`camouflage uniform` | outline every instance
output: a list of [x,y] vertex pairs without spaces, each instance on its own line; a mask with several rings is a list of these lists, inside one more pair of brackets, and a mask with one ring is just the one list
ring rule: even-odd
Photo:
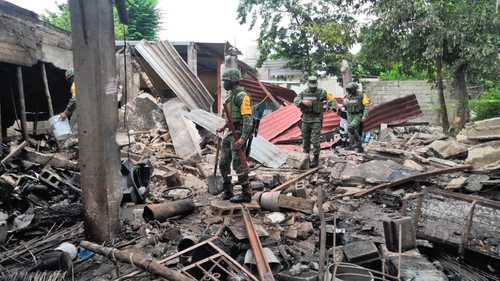
[[[314,158],[311,166],[316,166],[319,164],[320,146],[320,138],[323,119],[324,105],[324,101],[328,102],[330,107],[335,108],[336,104],[334,98],[324,90],[317,87],[317,77],[313,76],[308,78],[308,88],[299,94],[294,100],[294,104],[300,108],[302,113],[301,121],[302,121],[301,129],[303,141],[303,151],[309,155],[311,143],[314,149],[313,152]],[[304,103],[310,100],[310,104]]]
[[349,142],[352,149],[357,149],[359,153],[363,151],[361,139],[362,129],[362,120],[366,117],[367,113],[367,109],[363,102],[363,96],[358,90],[358,86],[355,82],[350,82],[346,87],[347,94],[347,98],[344,103],[347,111],[348,123]]
[[[242,202],[250,201],[251,197],[251,192],[248,177],[248,171],[242,171],[240,158],[237,150],[234,148],[232,132],[226,128],[226,132],[222,141],[220,165],[220,171],[224,181],[224,190],[223,199],[228,200]],[[223,77],[223,81],[229,81],[234,82],[234,86],[228,92],[228,96],[226,101],[234,126],[239,137],[246,142],[241,148],[244,153],[246,150],[246,144],[248,139],[252,133],[253,125],[251,99],[244,89],[238,85],[241,76],[238,70],[234,69],[229,69],[224,72]],[[230,175],[231,166],[231,162],[235,171],[238,175],[238,181],[242,188],[242,195],[233,197],[233,188]],[[243,198],[245,200],[238,200]]]

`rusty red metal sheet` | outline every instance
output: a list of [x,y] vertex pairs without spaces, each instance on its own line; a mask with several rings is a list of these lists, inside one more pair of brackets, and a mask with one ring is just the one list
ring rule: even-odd
[[259,129],[259,135],[266,139],[270,141],[284,132],[288,129],[292,127],[300,121],[301,114],[300,109],[293,105],[283,106],[277,110],[273,112],[268,114],[262,118]]
[[[266,96],[265,92],[262,89],[259,84],[255,81],[247,79],[240,80],[240,85],[245,88],[247,92],[251,95],[253,103],[256,104],[263,100]],[[277,86],[267,83],[263,83],[269,91],[276,99],[281,100],[285,100],[292,103],[296,95],[294,91],[283,87]]]
[[409,95],[404,97],[392,100],[374,107],[373,109],[369,111],[368,116],[363,122],[363,130],[368,131],[384,123],[387,124],[402,122],[404,122],[417,117],[423,114],[421,110],[415,95]]

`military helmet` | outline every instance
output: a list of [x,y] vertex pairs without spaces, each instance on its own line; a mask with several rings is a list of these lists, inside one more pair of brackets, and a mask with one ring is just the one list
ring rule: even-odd
[[68,80],[74,77],[74,72],[73,68],[69,68],[71,69],[66,70],[65,75],[66,79]]
[[311,87],[317,87],[318,85],[318,80],[317,76],[309,76],[308,79],[308,86]]
[[240,81],[241,79],[241,74],[239,70],[237,69],[232,68],[230,69],[225,70],[222,76],[222,80],[225,81],[234,81],[232,82]]
[[347,84],[346,89],[347,92],[352,94],[357,92],[358,88],[358,84],[354,82],[351,82]]

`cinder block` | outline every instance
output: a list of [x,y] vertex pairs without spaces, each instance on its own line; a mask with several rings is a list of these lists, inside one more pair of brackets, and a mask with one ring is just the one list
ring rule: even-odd
[[416,248],[416,232],[412,217],[401,217],[399,218],[391,219],[383,221],[385,241],[386,241],[386,245],[389,251],[395,252],[399,252],[399,229],[401,225],[401,245],[402,251],[407,251]]

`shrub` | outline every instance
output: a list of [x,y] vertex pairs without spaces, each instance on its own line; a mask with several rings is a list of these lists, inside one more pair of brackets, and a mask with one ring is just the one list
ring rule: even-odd
[[470,104],[470,108],[471,108],[475,116],[474,120],[480,120],[492,118],[496,117],[500,117],[500,84],[490,86],[478,99],[471,100]]

